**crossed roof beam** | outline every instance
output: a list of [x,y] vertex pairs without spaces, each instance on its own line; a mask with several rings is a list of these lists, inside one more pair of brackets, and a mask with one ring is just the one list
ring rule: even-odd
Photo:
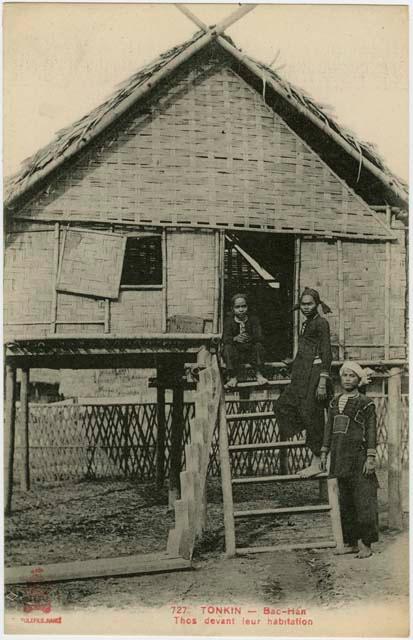
[[193,13],[188,7],[183,4],[176,3],[175,7],[198,27],[206,33],[210,33],[216,36],[222,35],[225,31],[227,29],[256,7],[256,4],[250,4],[242,6],[228,16],[217,25],[212,26],[208,26]]

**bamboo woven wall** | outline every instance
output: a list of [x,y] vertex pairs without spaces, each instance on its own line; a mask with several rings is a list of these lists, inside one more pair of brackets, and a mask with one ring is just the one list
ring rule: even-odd
[[355,195],[285,124],[265,103],[262,96],[252,89],[229,68],[221,68],[225,63],[221,59],[211,71],[211,62],[192,70],[185,66],[176,77],[166,81],[153,97],[150,104],[138,109],[102,142],[80,157],[75,166],[60,173],[46,191],[20,212],[25,215],[73,218],[160,224],[223,225],[238,228],[256,228],[324,234],[342,233],[387,236],[386,229],[378,222],[365,202]]
[[[344,327],[343,356],[364,360],[381,360],[385,358],[385,294],[386,248],[385,243],[375,242],[342,241],[343,299],[344,306],[342,312]],[[339,318],[340,314],[339,296],[338,257],[337,243],[305,238],[301,244],[300,287],[309,286],[318,289],[323,299],[332,307],[332,314],[327,316],[330,326],[333,345],[336,345],[335,357],[338,357],[338,346],[340,342]],[[389,300],[390,313],[389,332],[389,358],[406,358],[405,339],[405,299],[406,285],[404,231],[398,233],[398,242],[391,243],[391,284]]]
[[[117,300],[110,300],[109,333],[120,335],[136,335],[140,333],[163,332],[162,319],[165,312],[170,317],[176,315],[187,315],[203,318],[206,322],[205,331],[212,330],[214,308],[215,272],[215,233],[209,230],[185,231],[168,230],[167,249],[167,294],[166,309],[163,289],[122,289]],[[54,263],[54,250],[55,244],[54,225],[49,225],[49,229],[38,231],[24,229],[10,235],[5,254],[5,337],[8,341],[14,336],[43,337],[53,334],[53,305],[56,274]],[[96,335],[105,331],[105,299],[59,292],[56,296],[55,334]],[[62,252],[64,234],[60,233],[60,252]]]

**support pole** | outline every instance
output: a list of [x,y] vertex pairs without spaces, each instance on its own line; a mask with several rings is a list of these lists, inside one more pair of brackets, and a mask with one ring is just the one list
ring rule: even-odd
[[[164,484],[165,476],[165,445],[166,425],[165,402],[165,387],[159,384],[157,388],[157,418],[158,426],[157,430],[156,453],[156,488],[158,492],[161,490]],[[157,378],[160,379],[161,375],[159,369]]]
[[15,446],[15,406],[16,384],[16,372],[15,368],[7,364],[5,374],[5,405],[4,428],[4,499],[5,515],[7,516],[11,514],[13,483],[14,450]]
[[20,427],[21,455],[20,478],[21,491],[30,491],[30,469],[29,446],[29,392],[29,369],[24,367],[21,371],[20,404]]
[[339,238],[337,241],[337,255],[338,277],[338,303],[339,345],[339,360],[343,361],[345,357],[345,334],[344,311],[344,288],[343,265],[343,255],[342,242]]
[[[299,303],[300,287],[300,279],[301,257],[301,237],[295,237],[294,260],[294,306]],[[298,350],[298,346],[300,318],[300,310],[295,310],[293,318],[293,357],[295,357]]]
[[388,503],[389,507],[388,516],[388,524],[391,529],[402,529],[403,525],[403,516],[401,486],[401,409],[401,370],[395,367],[390,369],[388,383]]
[[232,484],[229,449],[225,403],[225,399],[221,395],[219,410],[219,447],[221,474],[221,479],[223,499],[224,516],[225,538],[225,550],[227,558],[235,556],[236,551],[234,514],[232,488]]
[[[184,405],[184,393],[182,381],[176,381],[172,391],[173,395],[171,431],[170,471],[169,482],[169,498],[168,500],[169,508],[173,508],[175,502],[178,498],[180,493],[180,475],[182,464],[183,436],[184,426],[184,417],[183,413]],[[181,379],[183,374],[183,366],[181,371],[181,367],[176,373],[181,372]]]
[[330,514],[334,540],[336,544],[336,552],[340,554],[344,553],[344,544],[339,503],[339,492],[337,478],[327,478],[327,486],[330,509]]
[[[389,360],[390,354],[390,311],[391,273],[391,242],[386,240],[385,278],[384,299],[384,358]],[[386,206],[386,223],[390,230],[391,226],[391,210],[389,206]]]

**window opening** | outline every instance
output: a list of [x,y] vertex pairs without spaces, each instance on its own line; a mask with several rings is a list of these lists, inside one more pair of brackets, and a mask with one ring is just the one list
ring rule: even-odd
[[121,286],[125,288],[143,286],[162,286],[162,251],[161,236],[147,236],[145,237],[128,237],[127,240],[121,280]]

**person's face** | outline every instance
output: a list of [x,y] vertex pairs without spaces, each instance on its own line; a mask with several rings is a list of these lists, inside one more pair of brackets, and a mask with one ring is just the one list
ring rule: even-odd
[[341,385],[345,391],[352,391],[357,388],[360,381],[358,376],[350,369],[344,369],[341,375]]
[[300,309],[304,316],[307,317],[313,316],[315,312],[317,307],[316,303],[311,295],[304,295],[301,299],[300,305]]
[[248,309],[248,307],[245,299],[240,297],[235,299],[233,307],[234,313],[237,317],[241,319],[241,318],[245,317]]

